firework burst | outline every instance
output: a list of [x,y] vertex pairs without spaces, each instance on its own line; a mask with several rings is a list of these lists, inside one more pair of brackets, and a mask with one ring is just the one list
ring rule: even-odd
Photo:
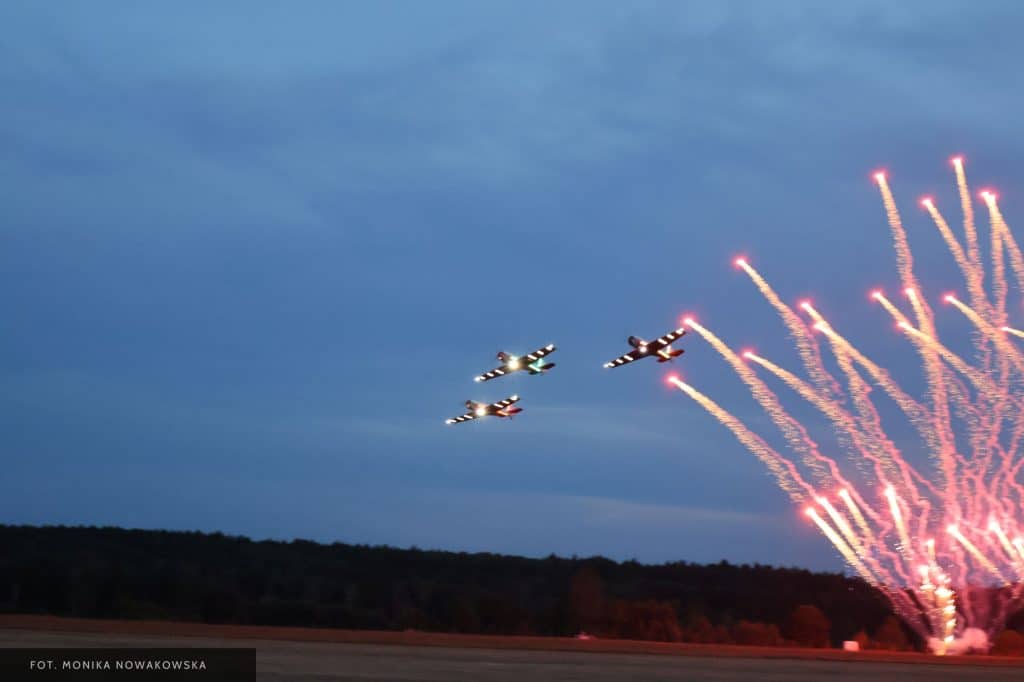
[[[905,305],[877,290],[871,296],[891,318],[919,357],[926,390],[919,398],[905,391],[886,369],[872,361],[806,301],[790,308],[745,257],[735,261],[781,318],[795,344],[806,378],[751,351],[737,353],[706,327],[689,318],[683,321],[726,359],[785,440],[786,451],[776,449],[714,400],[675,376],[668,380],[712,414],[767,466],[773,476],[858,575],[884,592],[903,619],[941,655],[970,627],[992,635],[1002,627],[1009,612],[1021,606],[1024,583],[1024,485],[1020,482],[1024,458],[1024,356],[1019,345],[1024,332],[1008,325],[1007,300],[1011,288],[1024,295],[1024,258],[1001,212],[994,191],[981,192],[989,220],[988,262],[983,261],[973,202],[962,158],[952,159],[963,220],[959,238],[930,196],[921,201],[963,277],[967,300],[943,293],[947,313],[963,315],[973,328],[971,358],[960,356],[938,338],[935,313],[916,277],[914,257],[886,173],[874,174],[892,236]],[[818,411],[831,425],[855,472],[827,455],[769,385],[777,382]],[[925,464],[912,463],[883,427],[883,412],[872,393],[876,387],[893,402],[930,456]],[[824,344],[832,361],[825,362]]]

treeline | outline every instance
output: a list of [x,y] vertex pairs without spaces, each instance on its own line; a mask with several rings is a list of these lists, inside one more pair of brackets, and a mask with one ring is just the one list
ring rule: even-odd
[[669,563],[652,565],[595,558],[525,558],[482,553],[474,554],[303,541],[257,541],[214,533],[126,530],[117,528],[0,526],[0,611],[98,618],[153,619],[265,625],[571,636],[584,632],[594,636],[670,641],[829,646],[850,638],[891,649],[919,645],[893,617],[885,598],[863,581],[841,575],[759,565]]

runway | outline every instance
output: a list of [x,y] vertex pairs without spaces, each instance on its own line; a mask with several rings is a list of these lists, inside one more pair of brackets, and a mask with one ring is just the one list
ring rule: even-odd
[[[729,655],[729,647],[718,647],[714,655],[604,652],[592,646],[587,651],[468,647],[441,645],[434,646],[330,641],[296,641],[234,637],[197,637],[149,633],[48,631],[6,627],[0,629],[0,647],[238,647],[255,649],[256,680],[419,682],[478,681],[482,682],[559,681],[616,682],[622,680],[705,680],[709,681],[748,680],[806,681],[826,679],[846,681],[927,680],[1021,680],[1024,669],[1004,659],[961,659],[958,663],[933,661],[920,655],[900,661],[814,658],[814,650],[807,651],[808,658],[750,657],[751,648],[736,649],[743,655]],[[762,649],[768,657],[780,653]]]

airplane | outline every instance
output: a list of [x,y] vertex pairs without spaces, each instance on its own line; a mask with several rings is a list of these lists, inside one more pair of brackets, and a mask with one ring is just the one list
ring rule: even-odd
[[514,407],[510,407],[520,399],[516,394],[510,397],[492,404],[480,403],[469,400],[465,402],[466,407],[469,411],[464,415],[446,420],[446,424],[453,424],[488,416],[507,417],[511,418],[516,414],[522,412],[522,408]]
[[484,374],[475,377],[473,381],[482,382],[520,370],[526,370],[532,375],[544,373],[554,367],[554,363],[544,364],[540,362],[542,358],[556,350],[555,344],[550,344],[523,357],[514,356],[502,351],[497,352],[497,359],[504,364]]
[[679,328],[653,341],[648,342],[638,337],[628,336],[628,343],[635,349],[628,353],[604,364],[603,368],[612,368],[627,364],[644,357],[657,357],[660,364],[669,361],[685,353],[683,349],[672,349],[671,344],[686,334],[685,328]]

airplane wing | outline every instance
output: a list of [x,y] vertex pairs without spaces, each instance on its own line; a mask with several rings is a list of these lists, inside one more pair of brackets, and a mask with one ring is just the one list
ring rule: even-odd
[[475,413],[471,412],[460,416],[446,420],[446,424],[450,424],[449,425],[466,421],[472,420],[477,418]]
[[520,398],[516,395],[497,402],[493,403],[490,407],[496,410],[501,410],[510,406],[516,402],[518,402]]
[[525,361],[525,364],[531,364],[537,360],[557,350],[554,344],[550,344],[524,356],[521,360]]
[[648,343],[649,352],[656,352],[669,345],[686,334],[685,328],[679,328],[659,338]]
[[487,381],[504,375],[510,371],[506,364],[496,368],[481,375],[474,377],[474,381],[479,382]]
[[604,365],[605,368],[613,368],[632,362],[642,355],[638,350],[634,350],[609,362]]

